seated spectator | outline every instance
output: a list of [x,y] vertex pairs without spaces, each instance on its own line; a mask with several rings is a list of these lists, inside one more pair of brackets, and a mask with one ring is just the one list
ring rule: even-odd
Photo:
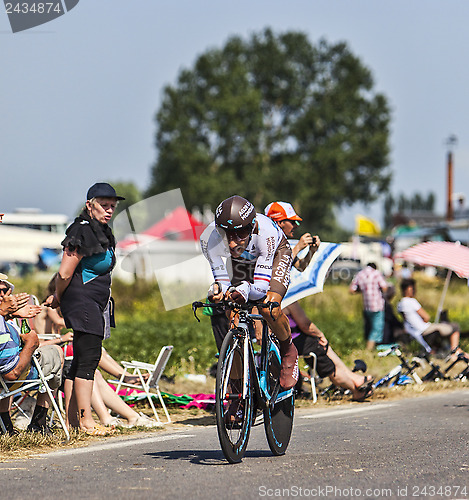
[[456,360],[459,354],[467,354],[459,348],[459,340],[460,336],[459,329],[459,325],[455,323],[430,323],[430,316],[421,305],[415,297],[416,291],[416,283],[414,279],[408,279],[401,282],[401,288],[402,298],[398,304],[397,309],[402,315],[404,319],[404,325],[405,331],[413,337],[425,348],[428,353],[433,352],[428,342],[430,334],[436,334],[449,340],[450,348],[453,352],[451,359]]
[[[0,373],[7,382],[19,381],[12,388],[21,388],[21,381],[39,378],[36,368],[31,364],[32,356],[37,353],[39,362],[45,376],[52,374],[55,376],[49,381],[50,388],[56,388],[60,386],[63,363],[63,354],[58,346],[46,346],[39,349],[39,342],[36,332],[32,330],[26,334],[20,334],[16,326],[10,321],[6,321],[6,318],[32,318],[40,311],[41,307],[24,303],[29,299],[29,294],[19,294],[20,297],[11,295],[13,287],[2,274],[0,281]],[[37,431],[47,435],[51,432],[46,423],[47,414],[50,403],[47,393],[38,393],[36,405],[28,431]],[[10,416],[10,410],[11,398],[6,398],[0,401],[0,416],[9,434],[15,433]]]
[[[138,413],[125,403],[108,384],[101,374],[99,370],[96,370],[95,375],[91,403],[94,410],[98,416],[102,425],[107,426],[117,426],[121,425],[125,427],[136,427],[140,426],[149,427],[158,427],[164,425],[141,413]],[[122,423],[120,419],[111,416],[108,410],[108,408],[128,422]]]
[[324,334],[306,315],[304,311],[296,301],[283,309],[290,321],[293,341],[298,351],[299,355],[305,356],[305,360],[311,368],[313,365],[311,357],[307,357],[311,351],[317,356],[317,362],[316,371],[321,378],[329,377],[334,384],[340,387],[350,390],[354,401],[363,401],[372,394],[372,386],[373,378],[370,376],[365,376],[352,372],[343,362],[330,346]]

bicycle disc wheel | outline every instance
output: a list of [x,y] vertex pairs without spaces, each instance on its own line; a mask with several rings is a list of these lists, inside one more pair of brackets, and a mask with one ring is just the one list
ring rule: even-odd
[[[290,439],[293,426],[294,410],[294,392],[292,389],[282,392],[277,396],[276,401],[273,405],[269,404],[264,410],[264,424],[267,440],[270,448],[273,454],[278,456],[284,454],[288,446]],[[268,352],[267,380],[266,378],[268,393],[272,394],[278,384],[278,380],[280,375],[280,354],[277,346],[272,342]]]
[[244,361],[243,351],[245,339],[236,335],[234,331],[230,330],[225,338],[221,348],[217,367],[216,386],[216,416],[219,441],[225,457],[230,463],[237,463],[242,460],[247,446],[252,422],[252,384],[249,363],[247,369],[247,379],[248,385],[246,398],[243,400],[243,383]]

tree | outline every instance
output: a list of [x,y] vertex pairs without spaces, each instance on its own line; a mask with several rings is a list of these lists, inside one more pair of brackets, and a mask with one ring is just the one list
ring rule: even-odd
[[226,197],[238,194],[250,199],[259,210],[274,199],[292,202],[311,229],[318,230],[334,226],[333,207],[358,201],[371,202],[387,190],[390,179],[388,164],[389,109],[384,95],[373,92],[372,74],[349,49],[345,43],[330,45],[322,39],[317,46],[312,46],[304,33],[288,32],[276,36],[269,28],[245,41],[238,37],[231,37],[223,48],[210,50],[198,57],[192,69],[180,71],[177,85],[165,87],[161,106],[156,116],[157,127],[156,142],[158,157],[153,169],[149,195],[180,187],[188,208],[205,203],[215,207]]
[[110,184],[115,188],[116,192],[119,196],[123,196],[126,200],[120,200],[118,204],[115,211],[114,216],[123,211],[127,208],[142,200],[142,195],[140,191],[136,185],[132,182],[125,182],[121,181],[117,182],[112,182],[111,180]]
[[397,201],[396,200],[391,193],[387,194],[383,202],[384,220],[384,227],[387,229],[391,229],[393,225],[395,212],[396,208],[400,216],[410,215],[414,212],[424,211],[425,212],[434,213],[434,207],[436,198],[434,192],[429,192],[426,197],[418,192],[408,197],[402,193],[399,194]]

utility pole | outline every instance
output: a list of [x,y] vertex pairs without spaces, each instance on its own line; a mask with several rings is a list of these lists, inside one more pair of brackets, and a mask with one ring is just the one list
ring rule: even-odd
[[456,136],[453,134],[448,137],[446,141],[447,151],[447,198],[446,221],[453,221],[453,202],[452,198],[453,194],[453,149],[457,144],[458,140]]

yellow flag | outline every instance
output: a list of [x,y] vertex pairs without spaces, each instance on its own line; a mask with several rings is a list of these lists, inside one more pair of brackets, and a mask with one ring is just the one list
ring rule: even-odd
[[379,224],[374,220],[359,214],[355,216],[355,233],[360,235],[371,236],[378,236],[381,234],[381,230]]

